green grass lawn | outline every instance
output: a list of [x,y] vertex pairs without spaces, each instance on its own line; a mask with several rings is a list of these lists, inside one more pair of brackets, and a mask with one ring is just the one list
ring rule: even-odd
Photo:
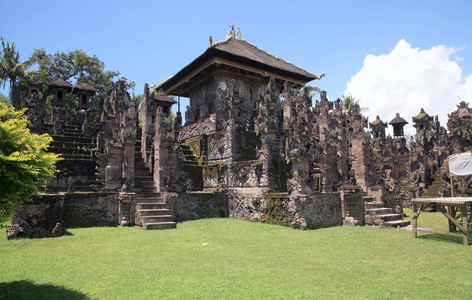
[[[413,239],[410,231],[361,227],[341,227],[304,231],[278,226],[228,219],[207,219],[178,224],[178,229],[161,231],[144,231],[138,228],[96,228],[70,229],[68,236],[49,239],[30,239],[7,241],[4,227],[0,235],[0,299],[180,299],[184,298],[271,299],[425,299],[472,298],[472,246],[464,247],[461,239],[442,238],[422,233],[418,239]],[[447,223],[443,216],[435,214],[432,219],[444,219],[446,229]]]

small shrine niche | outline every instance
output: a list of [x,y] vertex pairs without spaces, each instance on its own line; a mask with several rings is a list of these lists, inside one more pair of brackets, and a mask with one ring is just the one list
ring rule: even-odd
[[414,123],[413,127],[414,126],[418,132],[422,130],[431,130],[434,126],[434,118],[426,113],[422,107],[420,111],[420,112],[417,116],[412,118],[412,119]]
[[152,98],[157,107],[162,107],[162,111],[166,117],[169,116],[169,115],[171,111],[171,106],[177,102],[173,99],[167,96],[160,94],[156,94],[158,95],[152,95]]
[[402,118],[401,118],[399,113],[396,113],[396,117],[395,118],[391,120],[389,124],[392,125],[394,138],[399,138],[404,137],[404,126],[409,123],[408,122]]
[[89,97],[93,96],[95,93],[95,89],[91,86],[87,84],[83,83],[79,83],[81,84],[77,84],[74,88],[73,93],[74,94],[78,96],[78,109],[80,110],[82,109],[87,110],[88,108]]
[[388,127],[387,122],[383,122],[377,114],[376,120],[375,120],[372,122],[370,122],[370,126],[372,130],[373,137],[376,139],[384,139],[386,135],[385,130]]
[[53,105],[55,106],[59,106],[63,107],[65,104],[65,94],[71,92],[72,88],[72,85],[66,81],[62,79],[57,79],[49,84],[49,88],[48,86],[49,91],[54,93],[54,100]]
[[41,84],[37,82],[28,82],[28,98],[32,99],[35,98],[39,98],[40,91],[42,90],[42,84]]

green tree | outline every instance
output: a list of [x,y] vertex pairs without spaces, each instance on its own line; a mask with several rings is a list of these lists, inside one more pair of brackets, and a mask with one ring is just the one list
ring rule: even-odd
[[0,49],[0,84],[3,83],[4,89],[7,82],[8,81],[10,85],[10,98],[14,107],[18,109],[22,107],[21,94],[21,90],[25,87],[23,79],[27,76],[27,69],[32,63],[28,60],[22,63],[20,61],[20,54],[16,51],[14,43],[5,42],[3,38],[1,38],[2,49]]
[[[90,106],[96,111],[100,103],[100,97],[104,97],[109,90],[113,87],[113,83],[120,74],[118,71],[106,71],[104,63],[95,56],[89,56],[82,50],[78,50],[67,52],[57,52],[54,54],[47,54],[44,49],[36,49],[29,60],[38,68],[30,71],[26,80],[33,80],[43,84],[43,93],[47,93],[48,84],[59,77],[73,84],[84,83],[88,84],[97,90],[97,94],[91,98]],[[77,109],[77,100],[74,95],[66,94],[66,110],[67,118],[66,122],[70,122],[75,117],[75,113]],[[134,83],[123,77],[118,78],[125,81],[129,89],[134,89]],[[46,105],[46,109],[50,109],[53,97],[49,95]]]
[[59,159],[56,154],[45,152],[52,139],[48,134],[41,135],[32,134],[27,127],[28,119],[24,114],[24,110],[16,110],[12,107],[0,102],[0,222],[13,214],[26,201],[30,200],[32,195],[39,191],[41,187],[45,186],[47,180],[54,176],[56,169],[55,164]]

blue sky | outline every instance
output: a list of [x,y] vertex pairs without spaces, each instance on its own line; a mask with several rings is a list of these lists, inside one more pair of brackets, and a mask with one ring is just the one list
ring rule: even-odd
[[[400,103],[395,107],[409,122],[415,106],[404,111],[400,99],[371,99],[371,94],[377,97],[388,98],[393,93],[387,89],[402,90],[406,87],[391,86],[381,91],[369,92],[383,87],[369,85],[377,75],[384,80],[376,83],[381,86],[389,77],[408,78],[400,72],[414,73],[407,66],[396,73],[389,73],[392,64],[401,64],[403,60],[397,58],[420,52],[418,57],[404,60],[411,66],[415,62],[424,62],[415,67],[423,70],[432,68],[430,75],[442,73],[442,69],[451,67],[451,78],[459,82],[445,86],[442,97],[432,96],[439,83],[435,82],[431,87],[424,83],[417,84],[428,91],[415,91],[419,98],[426,97],[428,101],[409,99],[407,105],[417,101],[417,113],[423,104],[435,115],[438,102],[449,102],[438,112],[447,113],[459,103],[457,99],[472,96],[467,79],[472,73],[472,1],[274,1],[29,1],[1,1],[0,36],[10,42],[14,42],[23,60],[27,59],[35,48],[44,48],[48,53],[81,49],[105,62],[107,69],[120,71],[122,75],[136,82],[136,94],[142,94],[144,83],[157,84],[174,74],[207,49],[209,34],[216,41],[224,39],[229,24],[241,26],[242,38],[275,55],[317,74],[326,73],[325,79],[309,83],[326,91],[331,99],[336,99],[348,91],[361,100],[361,105],[376,109],[368,114],[380,114],[382,119],[389,121],[396,111],[383,111],[376,103]],[[434,51],[441,63],[435,64],[428,52],[443,44],[442,51]],[[456,96],[449,99],[446,92],[452,87],[462,90]],[[357,78],[346,91],[349,81],[357,74]],[[365,59],[370,55],[370,67]],[[397,96],[405,98],[405,93]]]

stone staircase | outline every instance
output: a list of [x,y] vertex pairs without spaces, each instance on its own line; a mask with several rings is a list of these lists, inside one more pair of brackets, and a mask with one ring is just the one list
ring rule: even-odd
[[[62,135],[51,134],[53,140],[50,144],[48,151],[53,153],[60,154],[62,159],[56,164],[59,171],[55,179],[52,180],[48,186],[48,191],[62,191],[67,190],[72,191],[90,191],[95,183],[95,158],[94,153],[96,150],[96,140],[90,137],[83,137],[81,126],[72,126],[66,125]],[[52,124],[40,124],[40,133],[52,133]]]
[[442,179],[441,170],[438,168],[436,168],[432,176],[431,175],[432,183],[428,186],[426,188],[421,196],[421,198],[435,198],[440,197],[440,196],[439,192],[442,185]]
[[410,221],[402,219],[402,215],[394,213],[391,208],[385,208],[382,203],[376,202],[374,197],[368,196],[364,196],[365,217],[365,221],[366,225],[370,226],[385,227],[405,227],[409,225]]
[[198,165],[198,161],[197,158],[194,153],[190,148],[191,147],[182,143],[178,146],[180,147],[180,151],[184,154],[184,165],[191,166],[196,166]]
[[167,229],[176,228],[176,224],[173,220],[173,215],[164,200],[158,192],[156,194],[153,180],[153,176],[148,167],[144,163],[141,154],[141,142],[139,139],[136,143],[135,154],[135,186],[133,191],[136,192],[137,205],[136,208],[136,225],[140,225],[144,230]]

